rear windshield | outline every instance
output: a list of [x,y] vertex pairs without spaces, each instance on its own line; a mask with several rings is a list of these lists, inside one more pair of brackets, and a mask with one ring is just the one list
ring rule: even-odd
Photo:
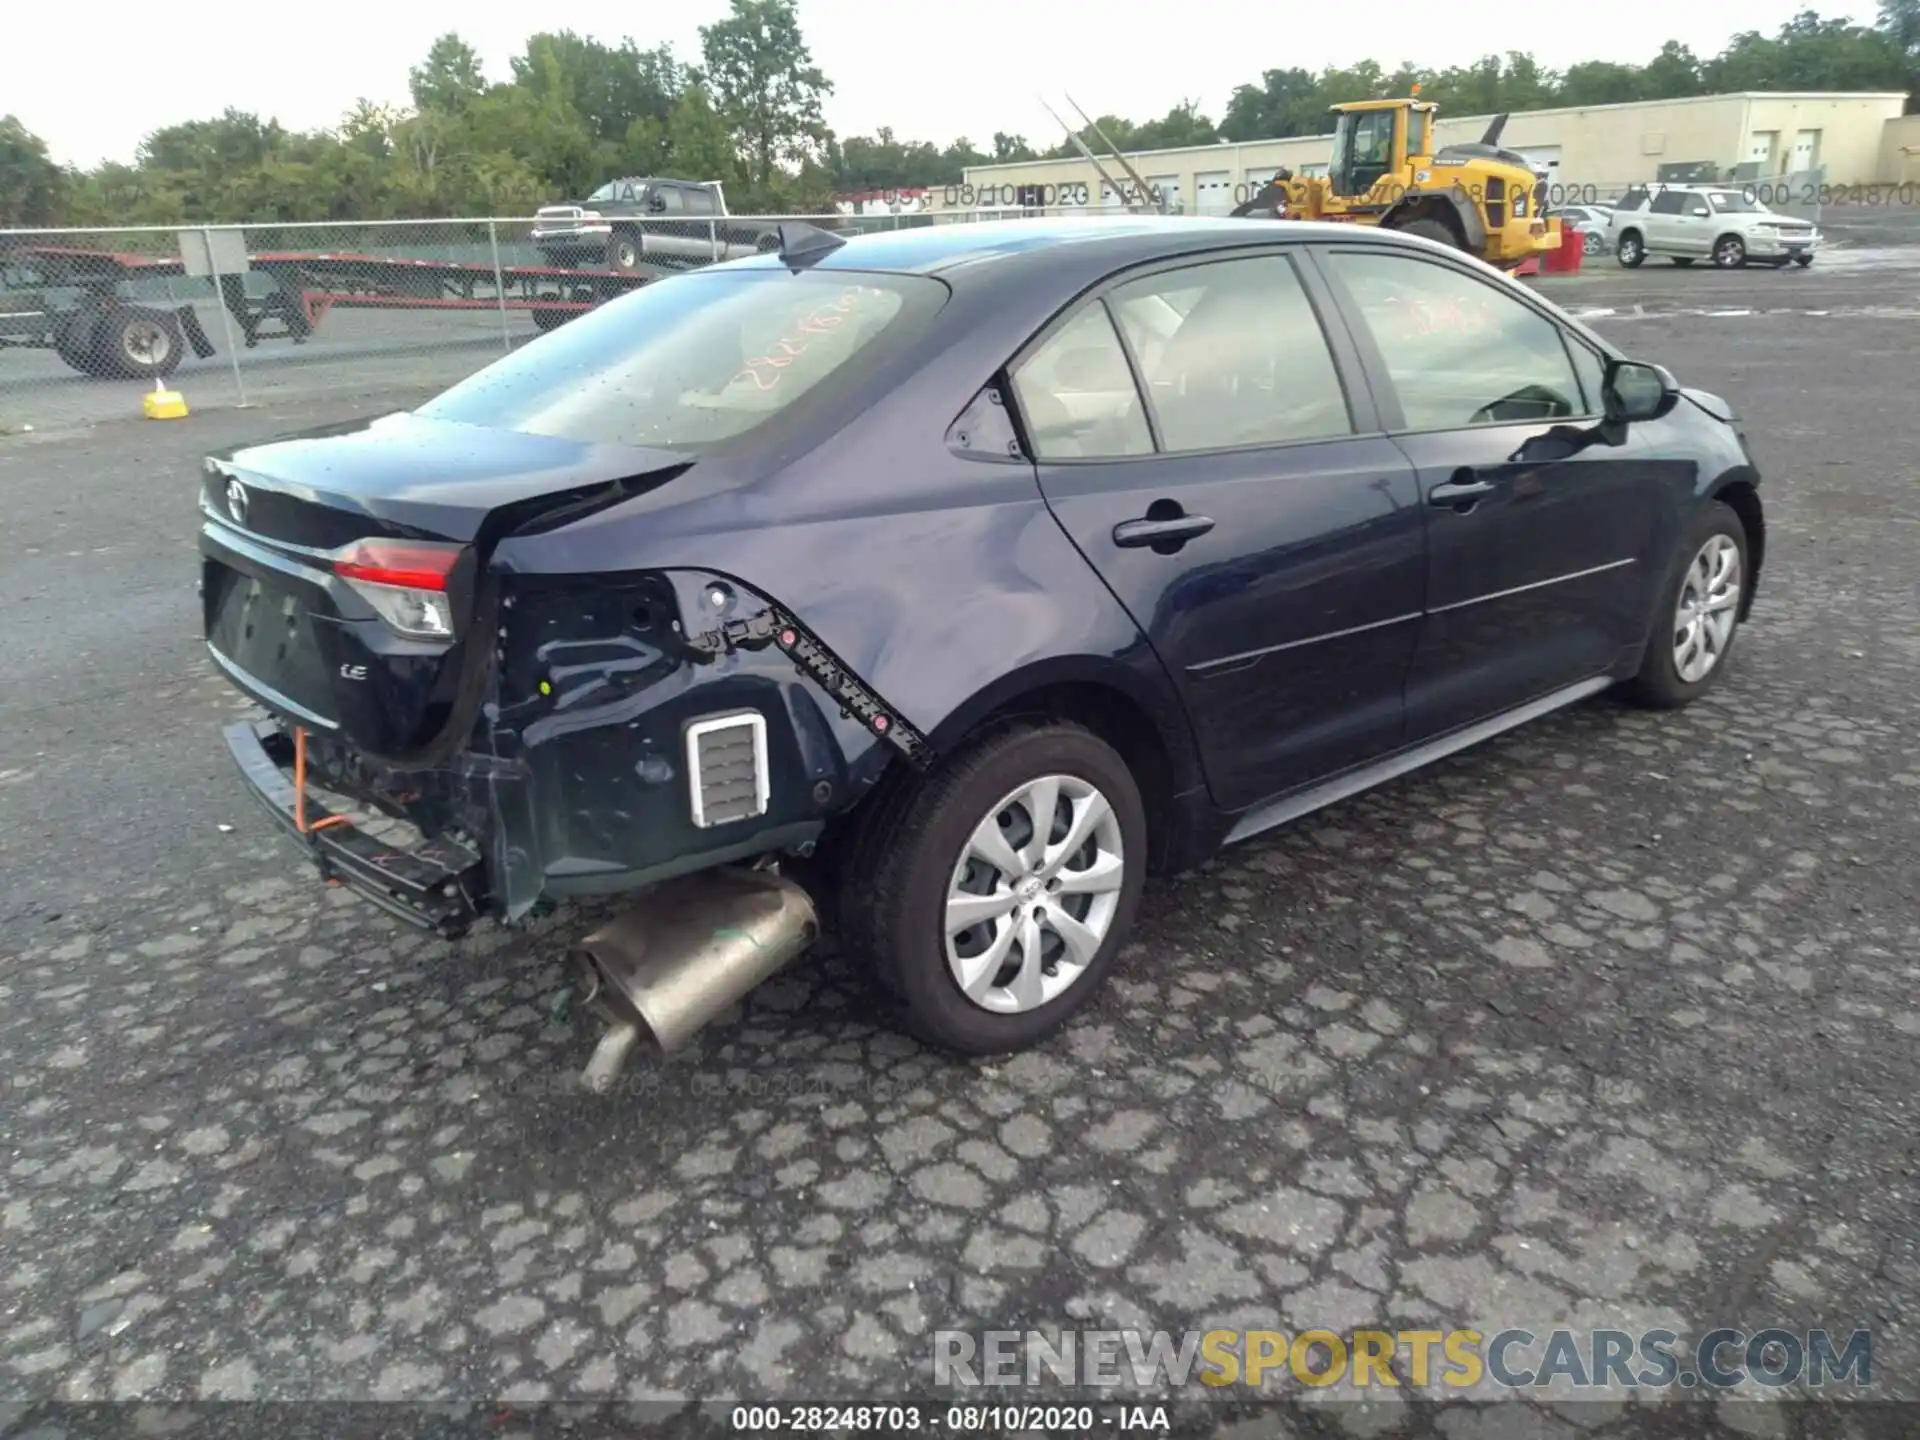
[[859,384],[878,370],[900,341],[923,327],[946,299],[946,286],[925,276],[751,269],[682,275],[651,284],[589,311],[484,368],[420,408],[426,417],[552,436],[582,442],[699,450],[745,436],[788,411],[804,398]]

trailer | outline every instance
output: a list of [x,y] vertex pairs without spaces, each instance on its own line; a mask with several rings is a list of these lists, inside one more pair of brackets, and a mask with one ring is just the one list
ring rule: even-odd
[[[52,349],[73,369],[99,378],[152,379],[173,373],[188,347],[203,360],[215,351],[192,302],[155,302],[132,294],[137,283],[210,276],[246,347],[279,337],[303,344],[334,308],[523,311],[542,332],[669,271],[649,265],[630,271],[467,262],[340,251],[262,251],[223,267],[192,263],[183,255],[150,255],[8,241],[0,236],[0,348]],[[266,294],[249,293],[247,273],[266,277]]]

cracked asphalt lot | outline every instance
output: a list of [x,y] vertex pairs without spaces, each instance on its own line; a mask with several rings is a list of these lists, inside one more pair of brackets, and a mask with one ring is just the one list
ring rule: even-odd
[[[1822,314],[1641,315],[1609,333],[1742,407],[1764,468],[1772,534],[1759,603],[1721,688],[1686,713],[1650,716],[1601,698],[1228,853],[1197,874],[1151,888],[1138,935],[1101,1002],[1042,1051],[985,1065],[931,1054],[877,1025],[855,973],[828,953],[766,986],[671,1064],[638,1062],[608,1100],[574,1088],[597,1028],[569,1007],[563,948],[599,911],[564,909],[529,932],[432,941],[317,883],[230,778],[215,726],[240,708],[199,651],[192,544],[196,460],[212,443],[349,413],[345,398],[0,441],[0,629],[9,655],[0,718],[0,1399],[882,1398],[926,1387],[935,1329],[1434,1327],[1873,1331],[1873,1398],[1914,1400],[1920,1261],[1915,1192],[1920,967],[1914,697],[1920,686],[1920,464],[1909,406],[1914,322],[1870,313],[1917,299],[1911,273],[1822,281]],[[1405,1390],[1312,1392],[1293,1424],[1362,1436],[1432,1418]],[[1759,1435],[1799,1422],[1751,1387],[1696,1420]],[[1527,1408],[1526,1434],[1606,1430],[1599,1410]],[[1796,276],[1706,276],[1721,304]],[[1579,282],[1582,301],[1630,288],[1623,278]]]

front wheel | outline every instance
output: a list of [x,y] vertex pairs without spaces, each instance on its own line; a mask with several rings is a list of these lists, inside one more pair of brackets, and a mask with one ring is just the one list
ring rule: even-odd
[[1672,264],[1677,268],[1686,268],[1691,266],[1693,259],[1689,257],[1673,257]]
[[1616,260],[1624,268],[1638,268],[1644,261],[1646,252],[1643,240],[1638,231],[1627,231],[1620,236],[1616,248]]
[[864,957],[910,1031],[929,1043],[972,1056],[1005,1053],[1038,1044],[1091,1000],[1125,941],[1139,901],[1147,861],[1147,823],[1138,785],[1120,755],[1079,725],[1059,722],[1012,727],[990,734],[926,779],[910,781],[865,818],[840,871],[838,912],[847,947]]
[[1596,256],[1602,253],[1605,247],[1605,240],[1597,231],[1588,231],[1583,234],[1582,241],[1583,253],[1588,256]]
[[1679,708],[1702,696],[1720,676],[1737,633],[1748,573],[1747,535],[1738,514],[1718,500],[1705,509],[1690,528],[1681,548],[1677,568],[1670,572],[1641,670],[1626,684],[1629,697],[1652,708]]
[[1391,227],[1399,232],[1422,237],[1456,249],[1464,248],[1459,237],[1446,224],[1431,218],[1422,217],[1412,219]]
[[1793,263],[1800,268],[1808,268],[1812,263],[1814,257],[1810,254],[1801,254],[1793,257]]

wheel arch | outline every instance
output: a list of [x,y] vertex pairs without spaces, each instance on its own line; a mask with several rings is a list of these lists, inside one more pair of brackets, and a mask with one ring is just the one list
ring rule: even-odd
[[1117,750],[1137,780],[1148,815],[1150,861],[1155,868],[1176,869],[1187,863],[1197,841],[1190,806],[1196,794],[1204,795],[1204,780],[1195,743],[1183,710],[1171,693],[1158,693],[1136,670],[1113,661],[1085,655],[1040,662],[1000,677],[957,707],[927,737],[936,754],[947,755],[988,729],[1022,720],[1071,722],[1082,725]]
[[1740,519],[1747,541],[1747,580],[1738,615],[1743,622],[1750,614],[1766,552],[1766,530],[1763,506],[1758,494],[1756,479],[1751,472],[1743,469],[1730,472],[1719,479],[1708,493],[1707,500],[1725,503]]
[[1481,216],[1468,200],[1446,193],[1410,196],[1399,202],[1382,217],[1381,228],[1396,229],[1415,219],[1430,219],[1446,227],[1461,249],[1480,254],[1485,249],[1486,231]]

